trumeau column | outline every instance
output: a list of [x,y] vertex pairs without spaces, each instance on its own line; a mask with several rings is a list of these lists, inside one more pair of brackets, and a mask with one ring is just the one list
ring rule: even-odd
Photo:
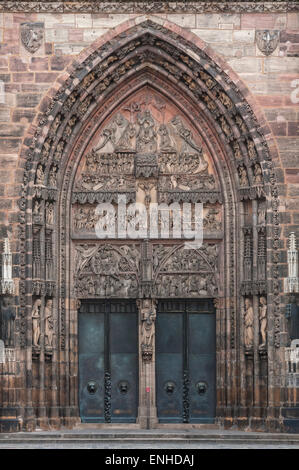
[[139,313],[139,369],[140,373],[139,380],[139,404],[138,421],[142,428],[152,428],[157,422],[156,397],[155,376],[155,338],[156,300],[151,298],[152,292],[152,257],[149,251],[151,247],[146,239],[141,246],[141,278],[140,297],[145,297],[137,299],[137,305]]
[[138,420],[142,428],[152,428],[157,421],[155,382],[155,331],[156,309],[156,300],[150,299],[137,299],[137,304],[139,312],[139,368],[140,372],[139,385],[139,407]]

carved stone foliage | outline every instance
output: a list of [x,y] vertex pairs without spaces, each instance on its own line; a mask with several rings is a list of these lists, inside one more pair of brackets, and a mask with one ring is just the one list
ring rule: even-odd
[[217,277],[216,272],[217,268],[218,248],[217,244],[204,244],[199,250],[192,250],[159,244],[153,246],[153,264],[155,272],[155,283],[154,292],[157,297],[214,297],[218,294]]
[[78,245],[75,246],[76,253],[74,287],[77,298],[94,298],[117,297],[126,298],[130,297],[137,298],[138,276],[140,256],[140,252],[137,245],[112,245],[108,244],[100,245]]
[[272,13],[295,12],[299,10],[296,2],[287,2],[276,0],[269,2],[263,2],[255,1],[247,2],[243,0],[239,2],[226,1],[221,3],[215,2],[208,2],[186,1],[176,2],[168,1],[159,2],[155,1],[145,2],[140,2],[116,0],[113,2],[98,2],[94,0],[84,2],[74,0],[70,2],[65,2],[64,0],[53,2],[36,2],[32,1],[22,2],[15,0],[0,4],[0,11],[9,12],[17,12],[40,13],[44,12],[63,13],[111,13],[126,14],[130,13],[134,14],[138,13],[142,14],[149,13],[193,13],[250,13],[254,12],[261,13],[274,12]]

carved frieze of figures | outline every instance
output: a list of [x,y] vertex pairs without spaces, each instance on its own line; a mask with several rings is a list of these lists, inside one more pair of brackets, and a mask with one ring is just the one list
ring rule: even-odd
[[267,336],[267,301],[266,297],[262,296],[261,295],[259,302],[259,319],[260,331],[261,341],[260,348],[264,348],[266,346]]
[[49,298],[46,302],[44,313],[45,321],[45,344],[46,348],[52,348],[53,344],[54,323],[53,310],[53,300]]
[[137,305],[140,313],[141,323],[141,350],[142,356],[144,361],[152,361],[153,350],[155,337],[155,330],[156,308],[156,301],[149,299],[137,299]]
[[248,350],[252,349],[253,345],[253,326],[254,316],[252,304],[251,300],[249,298],[245,298],[244,319],[244,338],[245,348]]
[[221,230],[221,220],[219,220],[219,218],[220,210],[216,208],[209,208],[208,211],[203,220],[203,227],[208,231],[217,231]]
[[79,207],[81,206],[74,208],[74,227],[75,231],[86,231],[86,232],[94,230],[97,222],[99,219],[99,215],[97,215],[95,211],[96,207],[97,206],[85,206]]
[[216,268],[218,253],[218,248],[217,244],[204,244],[200,250],[187,250],[183,248],[176,249],[162,244],[154,246],[153,253],[153,263],[156,277],[155,286],[155,294],[159,297],[182,297],[208,296],[213,297],[217,295]]
[[82,298],[94,296],[99,297],[136,297],[138,285],[137,280],[137,273],[139,268],[140,252],[136,245],[115,246],[106,244],[100,246],[90,245],[76,245],[75,272],[75,290],[78,298]]
[[171,297],[169,298],[178,297],[214,297],[218,291],[214,273],[207,274],[199,273],[195,275],[187,274],[163,274],[158,275],[154,292],[157,297]]
[[15,313],[14,309],[11,304],[12,300],[12,297],[6,295],[0,298],[0,338],[4,343],[5,347],[9,348],[14,346],[14,329]]
[[34,303],[32,311],[32,342],[34,347],[39,347],[40,345],[40,335],[41,331],[40,327],[41,315],[40,308],[41,310],[41,299],[37,299]]

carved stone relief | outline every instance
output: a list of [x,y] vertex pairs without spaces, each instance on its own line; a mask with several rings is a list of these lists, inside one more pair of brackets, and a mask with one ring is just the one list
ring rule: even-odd
[[42,43],[43,39],[44,23],[22,23],[20,28],[21,36],[21,40],[23,45],[29,52],[34,53],[39,49]]
[[267,56],[272,54],[278,46],[280,37],[280,31],[278,30],[256,30],[256,42],[259,49],[263,54]]
[[75,247],[76,252],[75,265],[75,274],[74,287],[77,298],[81,298],[98,297],[96,298],[117,297],[126,298],[130,297],[137,298],[139,262],[140,258],[140,252],[137,245],[112,245],[108,244],[98,245],[91,245],[87,244],[83,245],[77,244]]
[[204,244],[199,250],[190,250],[161,244],[153,245],[153,261],[155,281],[154,293],[158,297],[216,297],[218,292],[217,281],[217,270],[218,248],[217,244]]

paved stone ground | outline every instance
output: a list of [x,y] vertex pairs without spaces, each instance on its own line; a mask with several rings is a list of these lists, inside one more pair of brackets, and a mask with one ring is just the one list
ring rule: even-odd
[[122,430],[89,428],[79,427],[78,429],[55,431],[39,431],[31,433],[24,432],[13,434],[0,434],[0,449],[118,449],[175,449],[179,450],[192,449],[291,449],[299,449],[299,434],[277,434],[237,431],[231,430],[225,431],[217,429],[187,430],[167,430],[163,429],[149,430]]
[[[128,443],[112,445],[114,443],[98,443],[94,445],[82,444],[78,443],[74,444],[49,444],[45,443],[35,444],[14,444],[10,445],[8,444],[4,445],[0,444],[0,450],[3,449],[131,449],[149,449],[149,445],[145,442],[139,444],[127,442]],[[155,444],[151,444],[151,449],[175,449],[179,450],[192,449],[261,449],[265,450],[270,449],[299,449],[299,444],[298,446],[282,444],[269,445],[245,444],[234,444],[226,443],[228,444],[216,442],[212,444],[201,444],[197,443],[193,445],[186,443],[164,444],[166,445]]]

